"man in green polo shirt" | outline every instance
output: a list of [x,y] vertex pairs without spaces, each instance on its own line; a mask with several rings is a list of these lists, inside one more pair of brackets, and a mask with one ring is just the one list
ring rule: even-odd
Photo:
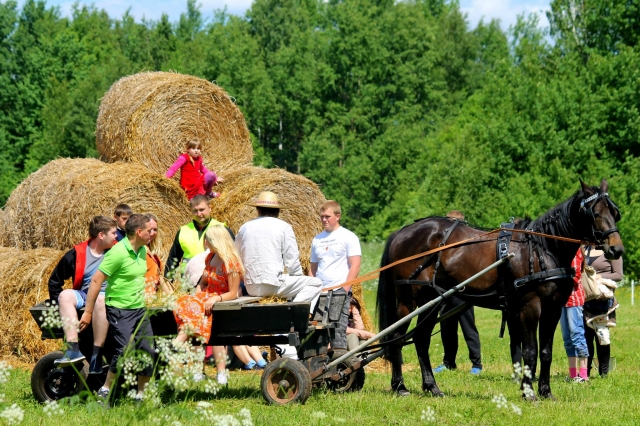
[[[106,315],[114,336],[115,351],[105,383],[98,393],[99,398],[106,400],[117,371],[117,363],[129,344],[134,343],[136,348],[148,353],[153,361],[155,355],[151,340],[153,333],[145,305],[144,298],[146,263],[146,247],[150,239],[151,224],[147,215],[133,214],[129,218],[125,226],[127,237],[117,244],[107,253],[91,281],[87,296],[86,307],[79,325],[81,331],[90,324],[94,307],[100,288],[100,283],[107,281],[105,296]],[[142,399],[142,393],[152,374],[153,368],[152,362],[138,375],[138,393],[135,399]],[[131,339],[137,329],[135,339]]]
[[[223,224],[211,218],[211,209],[209,203],[209,199],[203,195],[196,195],[189,201],[193,216],[193,221],[181,227],[177,233],[169,254],[164,273],[166,278],[173,279],[176,268],[180,268],[180,265],[184,265],[192,258],[196,255],[204,251],[204,236],[210,224]],[[181,274],[184,270],[178,269]]]

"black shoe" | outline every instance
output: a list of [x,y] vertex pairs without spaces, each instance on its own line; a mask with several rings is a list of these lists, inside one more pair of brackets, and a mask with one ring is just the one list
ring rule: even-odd
[[66,350],[62,358],[54,360],[54,365],[60,367],[64,367],[72,365],[85,360],[85,356],[79,351]]
[[102,357],[100,356],[92,356],[90,363],[89,373],[90,375],[95,374],[102,374],[103,370],[103,366]]

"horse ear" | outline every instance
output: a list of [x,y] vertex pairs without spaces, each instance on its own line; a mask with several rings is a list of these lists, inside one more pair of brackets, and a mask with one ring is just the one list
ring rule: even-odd
[[608,183],[606,179],[602,179],[601,183],[600,184],[600,189],[604,192],[608,192]]
[[584,183],[580,177],[580,182],[583,192],[587,195],[592,195],[594,192],[588,185]]

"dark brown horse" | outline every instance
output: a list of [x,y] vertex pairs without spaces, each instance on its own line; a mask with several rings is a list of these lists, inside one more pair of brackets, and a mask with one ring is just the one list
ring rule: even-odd
[[[504,309],[511,338],[512,358],[521,346],[524,363],[535,376],[538,351],[537,333],[539,328],[540,360],[541,364],[538,393],[541,397],[552,397],[549,381],[553,338],[561,314],[561,310],[572,290],[571,263],[579,247],[579,243],[543,237],[528,233],[514,233],[502,253],[511,252],[516,255],[504,266],[492,270],[466,286],[459,296],[471,304],[493,309]],[[380,330],[402,318],[418,307],[438,296],[442,291],[460,283],[496,261],[498,256],[497,247],[498,234],[494,233],[443,251],[440,258],[433,255],[400,264],[381,273],[377,293],[377,306]],[[619,210],[609,197],[607,180],[603,180],[599,187],[590,187],[581,182],[581,189],[566,201],[556,206],[536,220],[523,220],[515,223],[515,229],[586,241],[602,247],[607,258],[619,258],[625,250],[615,224],[620,218]],[[388,238],[380,266],[438,247],[447,236],[447,244],[480,236],[487,232],[462,224],[454,225],[455,221],[441,217],[430,217],[403,228]],[[438,318],[432,312],[419,316],[414,341],[422,373],[422,388],[435,396],[443,396],[434,379],[428,354],[431,334]],[[392,364],[392,389],[402,395],[409,394],[403,382],[401,349],[408,324],[386,339],[391,342],[385,356]],[[524,376],[521,386],[528,398],[536,398],[526,389],[531,389],[531,377]]]

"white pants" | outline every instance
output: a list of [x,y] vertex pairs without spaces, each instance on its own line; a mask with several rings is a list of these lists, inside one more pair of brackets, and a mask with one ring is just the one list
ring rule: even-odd
[[280,285],[276,286],[268,284],[244,284],[250,296],[276,296],[284,298],[289,298],[293,297],[293,302],[311,302],[310,313],[312,313],[316,304],[322,288],[322,283],[319,278],[306,276],[297,276],[283,275],[280,279]]

